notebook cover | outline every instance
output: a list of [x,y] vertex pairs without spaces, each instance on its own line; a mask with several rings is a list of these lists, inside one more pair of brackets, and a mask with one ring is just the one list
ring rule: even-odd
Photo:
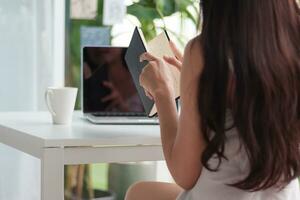
[[[158,35],[153,39],[146,44],[145,40],[144,40],[142,32],[136,27],[133,34],[132,39],[128,48],[125,56],[125,60],[128,66],[130,72],[132,76],[142,102],[146,113],[149,117],[157,115],[156,107],[153,101],[146,96],[144,90],[140,85],[139,81],[139,77],[142,70],[148,63],[147,60],[141,63],[139,60],[139,56],[146,51],[159,58],[163,58],[163,56],[168,56],[175,57],[175,56],[169,44],[169,37],[166,31],[165,31]],[[175,92],[176,99],[180,98],[179,97],[180,91],[180,71],[173,66],[168,66],[172,74],[173,81]]]
[[145,113],[150,117],[154,116],[157,113],[151,113],[154,103],[154,101],[147,97],[144,90],[140,85],[139,81],[139,77],[143,69],[148,63],[147,61],[140,62],[139,59],[140,55],[146,52],[146,46],[143,41],[143,39],[139,32],[138,28],[136,27],[133,34],[130,44],[125,55],[125,60],[135,85],[145,110]]

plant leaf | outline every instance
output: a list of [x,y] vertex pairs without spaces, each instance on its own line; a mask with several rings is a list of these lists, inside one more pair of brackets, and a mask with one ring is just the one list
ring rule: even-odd
[[197,19],[193,16],[191,12],[187,10],[184,11],[184,12],[187,16],[187,18],[191,19],[194,24],[197,25]]
[[140,20],[152,21],[157,18],[160,18],[159,14],[158,14],[156,9],[151,7],[147,7],[142,5],[139,3],[135,3],[127,7],[127,13],[136,17]]
[[162,12],[164,16],[169,16],[176,12],[175,5],[175,1],[173,0],[156,0],[156,5],[158,9]]
[[179,9],[177,10],[181,12],[187,10],[187,7],[194,3],[194,1],[192,0],[175,0],[176,8]]

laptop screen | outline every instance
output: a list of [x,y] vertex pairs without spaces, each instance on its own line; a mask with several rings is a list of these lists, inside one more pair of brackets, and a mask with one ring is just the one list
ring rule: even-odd
[[133,115],[144,116],[145,114],[143,106],[138,94],[130,73],[125,62],[124,58],[127,48],[123,47],[84,47],[82,54],[82,74],[83,100],[82,104],[84,113],[89,113],[109,115],[124,115],[128,116]]

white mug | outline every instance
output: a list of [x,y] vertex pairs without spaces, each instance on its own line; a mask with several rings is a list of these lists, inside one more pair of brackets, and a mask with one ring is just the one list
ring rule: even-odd
[[78,88],[66,87],[48,87],[45,93],[45,101],[49,111],[51,113],[53,122],[55,124],[67,124],[71,123],[72,119],[72,116],[75,104],[77,93]]

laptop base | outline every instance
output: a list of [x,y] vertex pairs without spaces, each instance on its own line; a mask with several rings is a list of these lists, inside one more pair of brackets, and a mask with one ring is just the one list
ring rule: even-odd
[[125,125],[123,124],[132,125],[159,125],[159,121],[158,118],[139,117],[135,117],[121,116],[117,117],[111,116],[106,116],[98,117],[100,116],[95,116],[92,114],[85,114],[86,119],[92,123],[97,124],[105,124],[109,125],[114,124],[120,124]]

